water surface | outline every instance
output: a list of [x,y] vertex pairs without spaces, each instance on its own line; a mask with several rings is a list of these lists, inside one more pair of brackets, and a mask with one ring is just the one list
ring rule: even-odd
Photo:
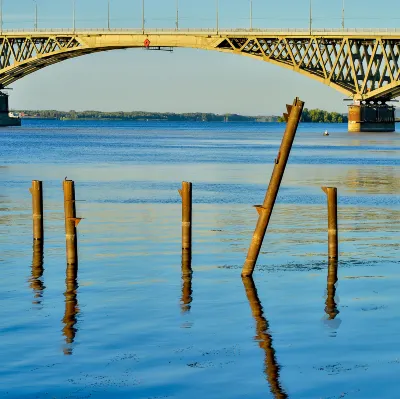
[[[0,129],[0,284],[1,316],[0,337],[0,397],[9,398],[258,398],[396,398],[400,387],[399,311],[400,134],[348,134],[345,125],[304,124],[300,126],[253,281],[242,281],[240,273],[257,217],[254,205],[263,201],[284,128],[282,124],[48,121],[24,121],[23,127]],[[67,177],[76,181],[78,216],[85,218],[79,226],[79,278],[70,280],[66,269],[62,180]],[[320,186],[338,186],[339,196],[340,253],[339,280],[334,290],[327,290],[326,198]],[[180,227],[180,198],[177,191],[183,180],[193,181],[193,277],[181,276]],[[32,179],[44,180],[45,240],[43,261],[39,247],[32,248],[30,187]],[[331,136],[321,135],[327,127]]]

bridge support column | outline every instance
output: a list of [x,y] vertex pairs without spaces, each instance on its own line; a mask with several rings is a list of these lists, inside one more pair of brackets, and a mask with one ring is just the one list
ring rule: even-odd
[[348,128],[349,132],[395,132],[395,107],[383,103],[379,104],[375,103],[364,104],[353,104],[349,106],[348,117]]
[[0,91],[0,125],[1,127],[12,126],[21,126],[21,120],[19,117],[15,116],[11,113],[9,113],[9,108],[8,95]]

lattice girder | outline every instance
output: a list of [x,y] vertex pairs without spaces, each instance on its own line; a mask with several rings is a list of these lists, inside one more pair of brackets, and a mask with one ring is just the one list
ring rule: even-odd
[[371,37],[362,38],[349,36],[345,37],[297,36],[277,36],[273,37],[252,35],[254,37],[229,37],[222,39],[218,47],[223,51],[239,52],[277,64],[314,78],[358,100],[388,100],[400,95],[400,38],[393,38]]
[[91,53],[114,49],[131,48],[144,48],[146,38],[153,46],[164,47],[185,47],[228,52],[252,57],[284,67],[318,80],[357,100],[388,100],[400,95],[400,35],[377,35],[369,34],[364,36],[348,34],[347,35],[271,34],[260,32],[221,32],[217,33],[191,32],[154,32],[120,31],[116,32],[100,31],[87,31],[77,32],[65,31],[56,34],[52,32],[30,32],[14,34],[10,32],[0,36],[0,89],[27,75],[45,67],[67,59]]

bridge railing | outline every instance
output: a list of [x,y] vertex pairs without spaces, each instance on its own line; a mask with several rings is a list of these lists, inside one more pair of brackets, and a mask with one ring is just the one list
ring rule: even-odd
[[329,29],[331,28],[309,30],[310,29],[298,28],[279,29],[267,28],[256,28],[250,29],[240,28],[230,29],[200,28],[201,29],[191,28],[168,29],[162,28],[151,28],[143,30],[139,28],[86,28],[72,29],[52,28],[50,29],[39,29],[35,30],[17,29],[11,29],[3,30],[0,34],[5,35],[19,33],[27,34],[54,33],[67,33],[72,34],[76,33],[80,34],[85,33],[114,33],[118,34],[123,33],[132,33],[139,34],[144,32],[146,34],[174,34],[201,33],[205,34],[209,33],[228,34],[234,33],[257,34],[263,33],[268,34],[296,34],[317,35],[321,34],[326,35],[353,35],[368,34],[376,36],[380,34],[389,35],[400,35],[400,28],[363,28]]

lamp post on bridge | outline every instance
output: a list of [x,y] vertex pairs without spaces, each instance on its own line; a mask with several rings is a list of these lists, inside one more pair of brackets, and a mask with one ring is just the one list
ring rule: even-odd
[[142,0],[142,32],[144,35],[145,25],[145,0]]
[[75,9],[75,0],[72,0],[73,16],[72,15],[73,19],[73,33],[75,33],[76,24]]
[[312,30],[312,0],[310,0],[309,18],[309,32],[311,36]]
[[176,0],[176,29],[178,32],[179,28],[179,0]]
[[3,34],[3,0],[0,0],[0,34]]
[[37,0],[34,0],[35,6],[35,16],[34,27],[34,31],[37,31],[38,29],[38,11]]
[[253,26],[253,0],[250,0],[250,29],[252,32]]
[[107,11],[107,27],[109,31],[110,29],[110,0],[108,0],[107,5],[108,6]]
[[344,31],[345,27],[345,0],[343,0],[342,7],[342,28]]
[[216,0],[216,31],[218,35],[219,29],[219,0]]

